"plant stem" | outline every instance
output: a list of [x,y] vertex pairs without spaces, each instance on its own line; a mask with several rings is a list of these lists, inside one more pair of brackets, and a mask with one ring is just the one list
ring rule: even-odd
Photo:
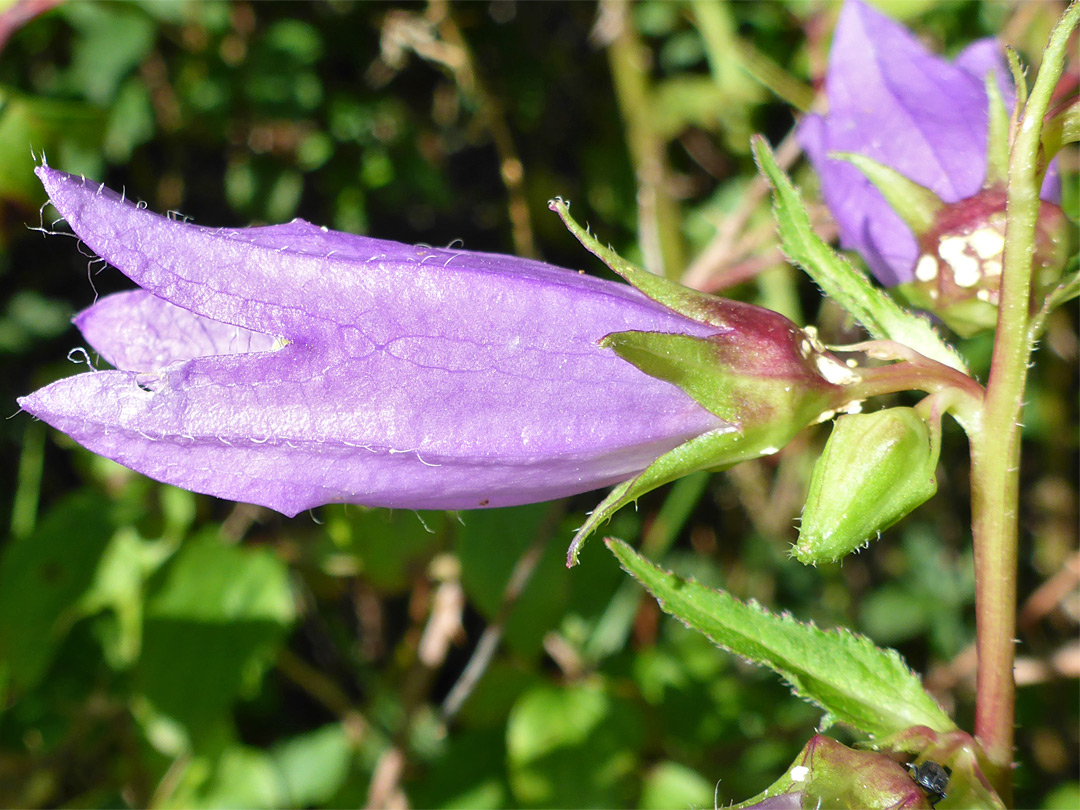
[[601,18],[607,17],[616,31],[607,48],[609,62],[620,112],[626,125],[628,146],[637,182],[638,223],[639,239],[645,268],[654,273],[672,279],[678,279],[684,270],[684,251],[680,226],[681,218],[678,201],[671,192],[665,140],[655,127],[656,116],[654,94],[649,78],[651,55],[635,29],[630,6],[617,0],[606,0],[601,7]]
[[1012,769],[1014,732],[1015,684],[1013,675],[1017,588],[1019,459],[1021,434],[1020,417],[1032,344],[1029,338],[1031,279],[1039,195],[1044,167],[1040,165],[1040,133],[1052,92],[1063,67],[1069,33],[1075,25],[1080,8],[1074,3],[1053,32],[1036,82],[1028,100],[1010,153],[1006,237],[998,323],[981,427],[969,433],[972,451],[971,479],[975,562],[978,664],[977,669],[975,735],[987,754],[991,768],[988,776],[1006,805],[1012,804]]

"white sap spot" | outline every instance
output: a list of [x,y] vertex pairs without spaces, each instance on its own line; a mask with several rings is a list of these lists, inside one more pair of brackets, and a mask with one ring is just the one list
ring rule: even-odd
[[985,289],[979,289],[976,293],[976,299],[986,302],[990,302],[991,298],[991,294],[989,290]]
[[949,263],[952,265],[954,282],[960,287],[969,288],[975,286],[980,280],[982,276],[980,266],[977,260],[971,257],[965,256],[958,261]]
[[952,269],[954,282],[961,287],[971,287],[978,283],[981,278],[981,270],[979,261],[967,251],[970,246],[968,241],[965,237],[952,236],[941,239],[938,251],[940,256]]
[[853,400],[852,402],[848,403],[844,410],[845,413],[851,415],[857,414],[862,412],[862,407],[863,403],[862,400]]
[[917,280],[926,282],[931,281],[937,277],[938,271],[938,263],[935,257],[929,254],[923,254],[920,258],[915,268],[915,276]]
[[983,266],[983,271],[986,276],[999,276],[1002,271],[1002,262],[996,259],[985,262]]
[[951,264],[955,259],[966,255],[968,247],[968,242],[964,237],[958,236],[948,236],[942,238],[939,243],[938,250],[940,257]]
[[826,356],[820,355],[814,358],[819,372],[827,381],[835,385],[841,385],[852,384],[859,381],[860,377],[850,369],[844,365]]
[[762,456],[772,455],[778,452],[780,448],[778,447],[767,447],[760,450]]
[[799,782],[804,782],[811,771],[807,766],[797,766],[791,770],[790,774],[792,781]]
[[969,237],[969,242],[976,255],[983,259],[990,259],[1001,254],[1004,246],[1004,236],[994,228],[983,227],[973,232]]

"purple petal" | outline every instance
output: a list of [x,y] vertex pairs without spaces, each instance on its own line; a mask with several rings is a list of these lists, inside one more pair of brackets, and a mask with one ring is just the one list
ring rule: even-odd
[[610,332],[634,330],[668,331],[703,336],[718,331],[676,315],[625,286],[513,257],[419,248],[330,232],[303,223],[229,231],[201,228],[153,215],[88,182],[40,169],[53,199],[81,239],[167,302],[140,291],[108,297],[78,317],[93,346],[125,371],[92,372],[61,380],[19,401],[23,407],[98,453],[162,481],[226,498],[265,505],[290,515],[333,500],[391,507],[457,509],[541,501],[612,484],[633,476],[666,450],[708,430],[731,429],[671,384],[652,378],[596,344]]
[[[438,314],[484,318],[486,304],[501,303],[487,313],[503,318],[502,302],[526,289],[535,289],[548,305],[559,305],[558,289],[571,288],[575,301],[587,301],[580,313],[594,315],[594,310],[647,312],[677,329],[689,322],[651,302],[631,287],[569,273],[541,262],[500,255],[410,245],[331,231],[297,219],[285,225],[228,229],[196,226],[151,213],[99,184],[43,166],[36,169],[54,205],[83,242],[145,290],[180,307],[221,322],[292,339],[325,339],[329,333],[350,333],[349,339],[361,339],[359,327],[371,340],[400,331],[395,319],[403,313],[422,322]],[[531,321],[527,308],[516,307],[518,317]],[[564,314],[560,321],[576,316],[577,311]]]
[[[985,38],[974,42],[961,51],[954,60],[955,65],[965,70],[980,80],[984,80],[987,73],[994,71],[1006,108],[1010,113],[1015,103],[1015,90],[1010,72],[1002,52],[1002,45],[995,38]],[[1061,195],[1060,175],[1055,160],[1048,168],[1041,191],[1042,199],[1054,202],[1060,201]]]
[[1010,111],[1015,102],[1015,92],[1010,73],[1004,59],[1002,47],[996,38],[989,37],[974,41],[964,48],[953,60],[953,65],[965,71],[979,81],[984,81],[987,74],[993,71],[1007,109]]
[[111,364],[122,370],[153,371],[177,361],[206,356],[269,351],[274,348],[277,338],[199,316],[141,290],[135,290],[107,296],[77,315],[73,320],[92,347]]
[[918,252],[915,237],[880,195],[853,165],[826,157],[830,151],[852,151],[872,157],[936,192],[944,201],[953,202],[976,193],[986,176],[986,99],[982,78],[927,51],[905,28],[857,0],[847,0],[834,33],[826,85],[830,113],[812,126],[802,143],[820,175],[824,197],[839,225],[842,246],[860,251],[876,275],[888,286],[909,279]]

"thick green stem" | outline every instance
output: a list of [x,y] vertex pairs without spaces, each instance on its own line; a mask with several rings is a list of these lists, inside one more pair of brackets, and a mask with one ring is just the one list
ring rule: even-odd
[[1037,81],[1028,100],[1010,153],[1006,237],[998,324],[981,428],[971,435],[973,533],[975,556],[978,659],[975,734],[991,762],[990,778],[1005,804],[1011,804],[1014,732],[1015,684],[1013,673],[1016,619],[1018,532],[1018,478],[1021,432],[1020,417],[1032,344],[1029,338],[1031,279],[1040,186],[1044,167],[1040,163],[1040,133],[1052,92],[1063,67],[1069,33],[1076,23],[1080,8],[1074,2],[1052,34]]

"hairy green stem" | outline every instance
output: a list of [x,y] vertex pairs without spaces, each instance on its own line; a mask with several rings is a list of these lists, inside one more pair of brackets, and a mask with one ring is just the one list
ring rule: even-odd
[[1007,208],[1007,223],[999,315],[991,370],[988,381],[981,429],[971,436],[972,457],[971,476],[976,585],[977,639],[978,654],[975,734],[987,755],[992,769],[988,775],[1005,804],[1011,804],[1015,710],[1014,639],[1016,626],[1019,464],[1021,432],[1020,417],[1032,344],[1029,336],[1031,281],[1040,188],[1044,167],[1041,163],[1040,146],[1041,125],[1063,66],[1069,34],[1076,24],[1080,6],[1071,5],[1052,34],[1039,75],[1026,104],[1010,154]]

